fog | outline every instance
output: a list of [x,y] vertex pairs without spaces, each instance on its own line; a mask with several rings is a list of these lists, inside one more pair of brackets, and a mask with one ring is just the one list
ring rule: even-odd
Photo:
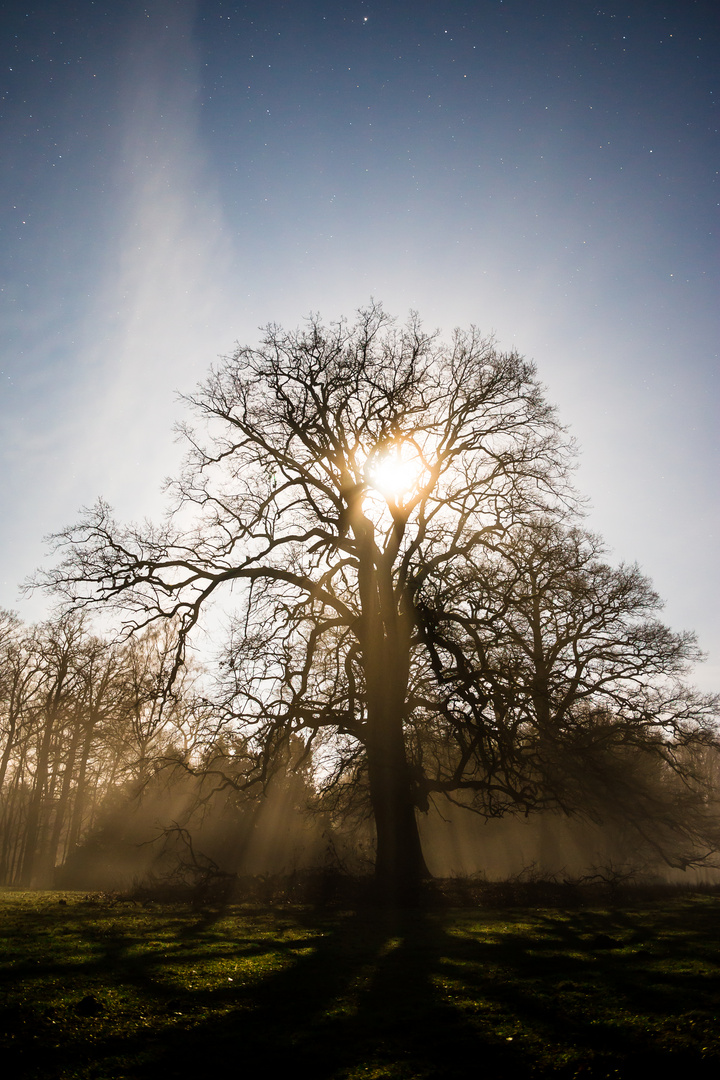
[[[194,887],[206,872],[240,878],[238,896],[242,896],[242,879],[279,877],[290,878],[305,871],[343,872],[352,875],[371,875],[374,855],[372,829],[369,823],[334,822],[328,813],[304,808],[300,800],[308,793],[297,777],[270,784],[267,794],[250,801],[219,791],[198,809],[197,786],[177,774],[169,784],[165,778],[145,793],[107,808],[98,826],[58,872],[54,884],[68,888],[121,892],[161,886]],[[486,881],[619,883],[624,880],[696,884],[720,883],[720,872],[711,867],[681,869],[667,865],[650,843],[642,844],[630,828],[597,824],[556,813],[485,820],[470,812],[441,805],[420,816],[420,831],[428,867],[435,878],[478,878]]]

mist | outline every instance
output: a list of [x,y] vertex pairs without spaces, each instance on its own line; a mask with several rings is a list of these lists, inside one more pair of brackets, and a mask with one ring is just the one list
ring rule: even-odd
[[[94,830],[54,876],[54,887],[132,894],[132,890],[168,889],[168,895],[189,893],[205,877],[235,879],[234,894],[239,900],[257,887],[247,879],[281,879],[286,884],[306,872],[366,877],[373,869],[373,834],[369,823],[352,825],[334,822],[329,815],[302,805],[297,795],[309,793],[291,776],[270,786],[265,796],[242,804],[223,793],[214,796],[198,812],[197,791],[187,777],[170,779],[160,779],[140,796],[111,799]],[[630,829],[589,822],[555,813],[484,821],[471,812],[440,807],[420,817],[420,829],[426,861],[435,879],[473,879],[487,882],[620,884],[624,882],[707,885],[720,883],[720,870],[712,866],[681,869],[667,865],[650,843],[643,846]]]

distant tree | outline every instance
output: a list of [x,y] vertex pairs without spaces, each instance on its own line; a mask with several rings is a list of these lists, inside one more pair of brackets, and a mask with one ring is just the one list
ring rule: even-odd
[[[184,428],[190,447],[186,468],[175,485],[176,507],[160,527],[119,527],[104,503],[56,538],[62,561],[42,581],[76,606],[111,604],[123,609],[128,627],[138,629],[158,619],[174,619],[179,629],[175,671],[182,666],[185,646],[209,601],[223,589],[232,593],[237,612],[225,655],[219,707],[244,736],[252,760],[242,783],[265,782],[297,733],[322,756],[322,775],[336,787],[349,772],[366,786],[376,830],[376,877],[388,899],[408,896],[427,873],[415,815],[434,794],[470,793],[475,806],[490,814],[553,805],[574,808],[583,791],[559,784],[556,766],[565,731],[587,731],[600,706],[611,727],[618,718],[639,745],[668,747],[682,727],[679,717],[652,716],[658,679],[674,678],[691,655],[690,644],[637,641],[632,660],[609,665],[595,646],[573,672],[570,657],[584,638],[574,607],[593,609],[587,589],[598,588],[608,613],[622,578],[605,578],[594,567],[569,569],[585,544],[566,528],[575,502],[568,481],[572,450],[528,363],[514,353],[503,353],[475,330],[456,332],[448,346],[424,331],[415,315],[402,330],[375,304],[354,322],[324,326],[316,316],[296,333],[269,326],[259,348],[239,348],[189,401],[199,415],[199,429]],[[577,584],[543,590],[544,613],[536,617],[531,552],[535,539],[559,538],[556,561]],[[709,703],[687,693],[684,726],[705,734]],[[608,617],[596,632],[613,654],[613,638],[627,634],[628,622]],[[638,687],[633,702],[618,708],[612,685]],[[630,620],[643,605],[630,603]]]
[[0,794],[3,790],[9,764],[19,739],[21,719],[28,686],[32,681],[33,672],[29,667],[27,651],[23,648],[21,623],[16,614],[0,609],[0,737],[2,741],[2,749],[0,757]]

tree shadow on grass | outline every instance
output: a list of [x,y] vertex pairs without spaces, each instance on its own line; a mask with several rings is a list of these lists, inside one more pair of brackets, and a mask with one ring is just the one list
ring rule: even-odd
[[[481,1052],[486,1068],[495,1062],[505,1076],[522,1075],[523,1059],[501,1037],[484,1040],[446,995],[442,973],[449,942],[440,921],[418,913],[388,915],[379,912],[327,921],[320,933],[302,941],[303,951],[296,961],[244,990],[233,990],[227,997],[233,1008],[226,1014],[157,1041],[148,1060],[124,1075],[135,1078],[155,1076],[159,1068],[168,1080],[234,1067],[281,1076],[301,1066],[308,1075],[319,1078],[367,1075],[403,1078],[424,1077],[467,1078],[468,1061]],[[316,929],[316,920],[309,916],[309,929]]]
[[[707,1020],[720,1005],[720,993],[693,964],[693,955],[711,923],[691,932],[679,917],[666,947],[685,957],[684,967],[669,969],[646,916],[542,912],[488,915],[409,912],[337,914],[257,913],[220,926],[204,920],[181,924],[159,952],[137,949],[137,938],[109,924],[96,957],[82,966],[83,975],[131,992],[142,1002],[144,1022],[115,1035],[108,1023],[59,1037],[60,1057],[45,1061],[46,1044],[21,1046],[13,1075],[48,1077],[81,1075],[142,1080],[160,1074],[165,1080],[256,1070],[273,1077],[299,1070],[317,1078],[467,1078],[470,1069],[491,1077],[636,1077],[641,1067],[692,1069],[694,1077],[717,1076],[718,1044],[707,1047]],[[239,977],[233,981],[178,984],[178,961],[195,965],[236,960]],[[657,1043],[657,1029],[676,1015],[693,1012],[699,1038]],[[253,970],[243,981],[243,965]]]

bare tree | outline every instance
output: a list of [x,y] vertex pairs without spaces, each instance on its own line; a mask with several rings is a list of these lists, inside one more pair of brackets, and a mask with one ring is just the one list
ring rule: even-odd
[[428,792],[464,793],[463,802],[487,816],[547,809],[625,822],[671,864],[681,866],[707,861],[720,847],[720,815],[710,776],[717,751],[718,696],[699,693],[686,683],[693,664],[702,658],[693,633],[672,633],[657,617],[663,604],[638,566],[609,566],[598,536],[542,517],[499,538],[461,566],[450,565],[442,580],[430,579],[419,591],[417,607],[436,681],[443,688],[433,705],[441,735],[441,754],[422,732],[416,740],[419,755],[434,753],[432,766],[422,761]]
[[[242,730],[254,759],[244,783],[265,781],[296,734],[322,754],[324,775],[337,782],[348,769],[365,778],[376,829],[376,877],[390,897],[409,894],[426,873],[415,815],[432,794],[465,788],[481,794],[486,810],[543,804],[537,753],[525,750],[528,720],[498,692],[504,676],[488,668],[510,654],[495,645],[508,594],[493,588],[493,553],[511,551],[541,521],[559,526],[573,511],[573,495],[567,482],[572,450],[528,363],[514,353],[501,353],[475,330],[457,332],[446,346],[413,316],[402,330],[375,304],[350,323],[323,325],[316,316],[299,332],[268,326],[259,348],[240,348],[214,371],[190,402],[199,416],[199,429],[184,428],[191,449],[185,470],[175,485],[175,510],[160,527],[119,527],[102,502],[56,539],[62,560],[41,581],[75,605],[110,604],[124,610],[127,627],[138,629],[158,619],[174,619],[180,630],[174,671],[182,664],[186,642],[210,600],[223,590],[233,593],[237,613],[224,661],[222,706],[228,719]],[[454,740],[443,765],[437,747],[449,733]],[[540,691],[522,700],[537,712]]]

